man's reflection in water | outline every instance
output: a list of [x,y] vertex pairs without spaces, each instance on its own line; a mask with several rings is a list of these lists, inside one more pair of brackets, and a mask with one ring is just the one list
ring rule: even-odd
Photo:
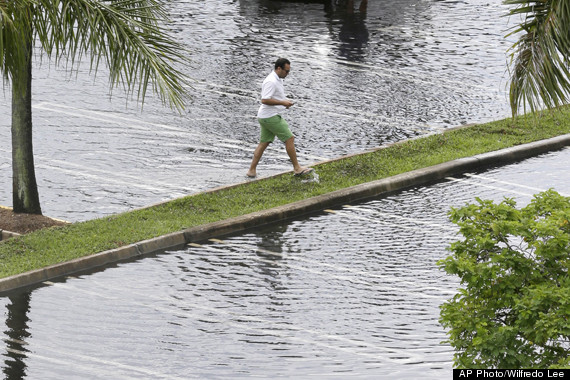
[[366,24],[366,16],[368,4],[368,0],[361,0],[357,11],[355,8],[356,5],[354,0],[336,0],[326,3],[325,9],[333,24],[335,19],[341,20],[340,30],[338,34],[338,38],[340,43],[339,51],[339,55],[351,61],[359,61],[364,58],[369,38],[369,33]]
[[5,363],[3,370],[6,380],[18,380],[26,378],[25,352],[27,351],[24,345],[26,340],[30,335],[28,331],[28,324],[29,319],[27,315],[30,307],[30,299],[31,293],[25,292],[8,297],[11,303],[6,306],[7,310],[6,317],[6,327],[9,329],[4,332],[4,338],[6,345]]
[[271,283],[273,280],[277,280],[283,272],[287,272],[282,264],[283,256],[282,256],[284,240],[284,233],[288,230],[288,226],[287,224],[274,226],[272,231],[266,231],[262,230],[255,234],[262,238],[257,244],[258,247],[257,256],[265,261],[258,263],[262,273],[267,276],[266,281],[270,282],[273,288],[281,287],[279,280],[274,283]]

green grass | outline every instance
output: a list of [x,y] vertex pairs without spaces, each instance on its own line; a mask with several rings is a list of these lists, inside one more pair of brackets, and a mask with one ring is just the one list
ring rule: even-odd
[[538,116],[522,117],[515,120],[509,119],[447,131],[444,133],[398,143],[376,151],[321,164],[314,167],[320,177],[320,183],[303,183],[289,174],[269,178],[214,192],[201,193],[147,208],[61,227],[46,229],[0,242],[0,278],[40,268],[192,227],[294,202],[340,189],[452,160],[570,133],[570,108],[566,107],[558,111],[546,112]]

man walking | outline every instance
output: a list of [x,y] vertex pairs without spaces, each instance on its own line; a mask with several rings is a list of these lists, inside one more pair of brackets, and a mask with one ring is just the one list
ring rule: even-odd
[[281,117],[280,112],[291,107],[294,103],[288,100],[285,95],[283,84],[283,79],[287,76],[290,71],[290,61],[284,58],[279,58],[275,63],[274,70],[267,76],[262,85],[261,98],[261,105],[258,111],[257,117],[261,127],[261,133],[260,142],[255,150],[250,168],[246,175],[249,177],[256,177],[256,168],[265,150],[270,143],[274,141],[275,136],[285,143],[286,151],[292,163],[295,175],[300,175],[312,172],[312,168],[301,167],[298,163],[294,143],[294,137],[290,130],[286,121]]

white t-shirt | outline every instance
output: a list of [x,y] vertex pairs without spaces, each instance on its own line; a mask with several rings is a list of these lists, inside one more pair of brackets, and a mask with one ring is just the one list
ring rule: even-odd
[[[279,76],[273,70],[266,78],[263,82],[262,86],[261,95],[261,99],[269,99],[286,100],[283,83],[283,79],[279,78]],[[259,118],[267,118],[272,117],[280,113],[281,111],[286,109],[286,107],[281,105],[269,105],[261,104],[257,116]]]

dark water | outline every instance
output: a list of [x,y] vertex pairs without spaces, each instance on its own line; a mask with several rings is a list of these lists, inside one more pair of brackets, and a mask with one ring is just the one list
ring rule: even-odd
[[[297,103],[286,115],[296,137],[301,164],[308,164],[457,125],[507,117],[505,52],[509,44],[504,38],[507,28],[506,9],[500,3],[479,0],[459,1],[412,0],[390,1],[370,0],[365,13],[358,10],[358,1],[352,13],[341,7],[329,7],[316,3],[253,0],[249,1],[172,1],[171,11],[175,36],[188,44],[192,58],[192,65],[184,72],[196,81],[191,90],[194,99],[182,116],[163,107],[151,97],[142,110],[119,89],[109,98],[104,68],[96,77],[88,75],[89,64],[82,65],[78,74],[70,74],[38,57],[34,75],[34,116],[37,174],[44,214],[72,221],[84,220],[124,211],[226,184],[243,181],[258,137],[258,126],[255,118],[261,81],[272,70],[272,62],[280,55],[292,60],[292,71],[286,81],[286,91]],[[10,121],[10,91],[6,86],[0,108],[0,196],[0,205],[11,206]],[[265,154],[258,173],[263,176],[291,169],[283,148],[279,142]]]
[[472,201],[475,196],[496,201],[512,196],[522,207],[539,191],[551,187],[570,196],[567,169],[570,162],[570,148],[504,167],[447,179],[427,187],[419,187],[266,228],[191,245],[182,250],[122,263],[103,271],[48,283],[34,291],[0,298],[4,311],[3,342],[3,370],[6,379],[309,379],[451,379],[453,350],[442,342],[446,337],[438,321],[439,305],[454,294],[459,283],[437,269],[436,261],[449,255],[445,248],[456,238],[456,227],[447,220],[446,211]]

